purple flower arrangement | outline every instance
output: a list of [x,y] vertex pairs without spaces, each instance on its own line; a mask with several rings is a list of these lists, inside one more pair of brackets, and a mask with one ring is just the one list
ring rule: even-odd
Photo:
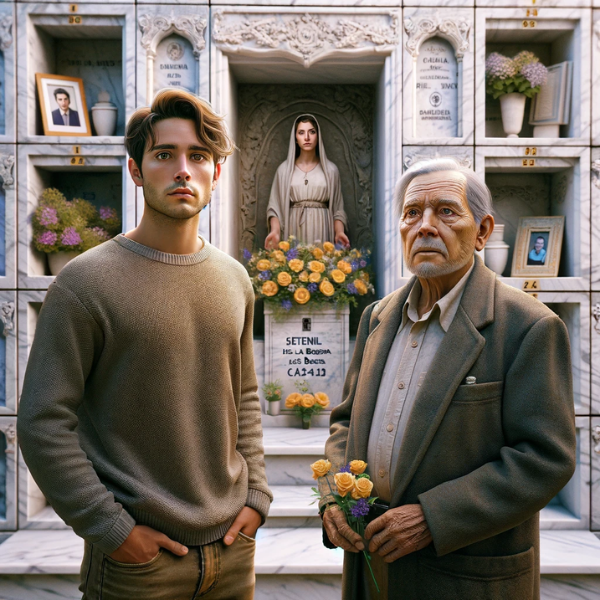
[[531,51],[523,51],[515,55],[512,59],[495,52],[489,55],[486,61],[486,92],[495,99],[505,94],[514,93],[521,93],[530,98],[539,93],[541,86],[546,83],[548,70]]
[[76,198],[69,202],[60,191],[53,188],[47,188],[41,195],[38,207],[32,216],[33,244],[37,250],[48,254],[63,251],[83,252],[110,239],[121,230],[121,222],[117,212],[114,208],[103,206],[98,209],[88,201]]

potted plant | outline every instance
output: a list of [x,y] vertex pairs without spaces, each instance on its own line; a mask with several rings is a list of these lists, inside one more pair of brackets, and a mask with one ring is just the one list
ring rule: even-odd
[[521,131],[523,122],[526,98],[531,98],[540,92],[541,86],[545,84],[547,78],[548,70],[531,51],[523,51],[515,55],[512,59],[495,52],[489,55],[486,61],[486,93],[490,95],[495,99],[500,99],[503,128],[508,138],[516,138]]
[[74,257],[114,237],[121,229],[121,222],[116,211],[109,207],[102,207],[98,210],[88,201],[81,199],[67,200],[59,190],[47,187],[42,193],[39,204],[32,217],[33,245],[39,251],[47,254],[50,272],[55,276]]
[[262,389],[266,400],[268,402],[267,413],[272,416],[277,416],[280,412],[280,403],[283,386],[277,379],[276,381],[265,384]]
[[304,380],[294,382],[294,384],[298,391],[287,396],[285,403],[285,407],[289,409],[293,409],[296,414],[301,417],[303,429],[309,429],[311,424],[311,419],[313,415],[318,414],[323,410],[329,406],[330,402],[327,394],[323,392],[317,392],[311,395],[308,383]]

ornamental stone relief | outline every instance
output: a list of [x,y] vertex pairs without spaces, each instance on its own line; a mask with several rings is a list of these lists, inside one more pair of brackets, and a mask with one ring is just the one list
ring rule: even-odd
[[414,59],[418,57],[421,44],[427,39],[435,36],[439,36],[445,38],[454,46],[456,58],[460,61],[465,53],[469,51],[469,34],[471,27],[470,21],[465,17],[459,17],[455,18],[447,17],[441,17],[438,10],[433,15],[429,15],[416,20],[410,18],[404,19],[404,29],[407,35],[405,47]]
[[239,148],[241,193],[240,202],[241,227],[240,232],[240,247],[252,250],[263,245],[267,232],[266,210],[275,173],[278,167],[287,157],[291,129],[295,118],[302,113],[312,113],[319,121],[328,158],[336,164],[339,170],[345,209],[348,216],[350,241],[354,247],[372,247],[372,187],[374,91],[372,86],[362,85],[311,86],[301,85],[244,85],[238,87],[239,126],[237,140]]
[[7,14],[0,19],[0,50],[7,50],[11,45],[13,41],[12,32],[12,28],[13,20],[12,15]]
[[600,189],[600,160],[596,160],[594,161],[593,161],[591,166],[592,176],[592,181],[595,187],[599,189]]
[[363,15],[358,19],[343,15],[299,14],[248,14],[242,15],[219,10],[215,12],[212,39],[222,52],[261,53],[270,50],[284,54],[308,67],[332,54],[347,50],[356,55],[356,50],[367,52],[391,53],[399,42],[399,13],[393,12],[386,15]]
[[11,154],[0,154],[0,177],[2,180],[1,186],[5,189],[11,188],[14,184],[13,170],[15,162],[15,156]]
[[440,158],[451,158],[457,161],[462,166],[468,168],[472,168],[472,159],[467,153],[455,154],[446,153],[442,155],[438,152],[426,152],[421,151],[417,152],[410,152],[405,155],[403,163],[406,170],[418,162]]
[[177,33],[189,39],[192,44],[194,57],[198,58],[200,54],[206,47],[206,42],[204,38],[204,34],[207,24],[207,20],[197,15],[182,15],[166,17],[162,15],[154,15],[146,14],[139,17],[138,22],[140,30],[142,33],[141,45],[150,54],[155,54],[158,43],[170,33]]

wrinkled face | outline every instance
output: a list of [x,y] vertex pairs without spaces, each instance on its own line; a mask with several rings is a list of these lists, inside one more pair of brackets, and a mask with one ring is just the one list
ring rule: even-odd
[[419,277],[437,277],[452,273],[468,264],[472,259],[479,229],[468,205],[466,197],[466,179],[461,173],[450,171],[443,171],[418,176],[411,182],[405,194],[400,225],[404,255],[408,268]]
[[542,238],[537,238],[534,246],[537,253],[539,253],[544,246],[544,239]]
[[296,141],[300,149],[303,150],[310,151],[315,150],[318,142],[318,133],[315,127],[309,122],[301,122],[297,124],[296,133]]
[[170,118],[158,122],[155,126],[156,144],[147,148],[143,156],[142,165],[143,176],[141,180],[145,200],[149,206],[158,212],[175,219],[187,219],[196,215],[209,203],[220,172],[220,164],[215,166],[211,153],[197,138],[194,121],[188,119]]
[[70,102],[70,101],[69,97],[65,94],[60,93],[56,95],[56,100],[59,107],[63,112],[67,112],[69,108]]

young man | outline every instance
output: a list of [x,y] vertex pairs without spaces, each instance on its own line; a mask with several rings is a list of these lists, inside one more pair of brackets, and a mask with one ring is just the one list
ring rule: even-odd
[[254,591],[254,534],[266,517],[272,497],[266,482],[260,413],[252,345],[253,293],[247,273],[237,262],[198,236],[199,213],[210,201],[226,157],[234,151],[222,120],[205,101],[180,90],[164,90],[158,94],[150,108],[140,108],[129,121],[126,136],[130,175],[144,193],[145,209],[138,227],[78,257],[65,268],[50,287],[40,314],[25,379],[18,421],[18,434],[25,461],[43,493],[56,511],[86,542],[80,589],[88,600],[178,599],[252,599]]

